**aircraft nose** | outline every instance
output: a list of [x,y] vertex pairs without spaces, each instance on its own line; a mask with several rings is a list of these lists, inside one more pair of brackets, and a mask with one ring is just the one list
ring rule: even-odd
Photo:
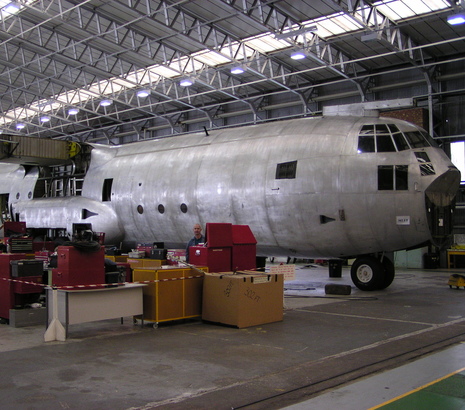
[[436,206],[450,206],[454,199],[460,186],[461,176],[460,171],[454,166],[449,166],[449,169],[444,173],[436,178],[428,187],[425,192],[430,201]]
[[461,179],[459,170],[451,165],[448,170],[433,181],[425,192],[425,202],[428,224],[433,244],[439,247],[447,246],[453,231],[453,216],[455,205],[455,198],[459,188]]

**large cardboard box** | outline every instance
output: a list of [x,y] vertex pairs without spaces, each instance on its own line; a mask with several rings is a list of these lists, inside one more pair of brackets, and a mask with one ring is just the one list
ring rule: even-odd
[[237,273],[225,273],[221,274],[215,273],[206,273],[204,277],[203,289],[202,320],[235,326],[241,328],[259,325],[283,320],[283,274]]

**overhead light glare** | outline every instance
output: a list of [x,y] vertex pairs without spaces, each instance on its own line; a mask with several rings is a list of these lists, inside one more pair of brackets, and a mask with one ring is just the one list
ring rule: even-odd
[[77,115],[79,113],[79,109],[77,108],[73,108],[75,107],[71,108],[68,111],[68,115]]
[[241,65],[239,65],[231,68],[230,72],[232,73],[230,74],[241,74],[245,72],[245,67]]
[[457,25],[464,24],[465,22],[465,12],[461,12],[463,13],[460,13],[448,16],[447,19],[448,24],[453,25]]
[[19,130],[20,130],[24,129],[26,125],[23,123],[17,123],[16,125],[16,129]]
[[137,94],[137,97],[141,98],[145,98],[150,95],[150,91],[145,89],[137,91],[136,96]]
[[191,78],[185,78],[181,80],[179,84],[180,84],[180,86],[186,87],[190,86],[194,84],[194,80]]
[[40,118],[40,122],[45,123],[50,121],[52,119],[48,116],[43,116],[41,117]]
[[113,104],[113,101],[108,99],[105,99],[100,102],[100,105],[104,107],[105,107],[109,106]]
[[303,50],[299,50],[294,52],[293,52],[290,57],[294,60],[299,60],[304,59],[306,58],[306,54]]

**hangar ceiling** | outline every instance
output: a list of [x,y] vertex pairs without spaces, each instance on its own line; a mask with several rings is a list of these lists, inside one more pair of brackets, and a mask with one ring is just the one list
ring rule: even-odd
[[[379,75],[415,70],[433,95],[432,79],[444,64],[456,65],[456,72],[448,72],[449,78],[464,78],[465,42],[465,25],[453,26],[447,23],[448,16],[461,10],[463,6],[452,0],[145,0],[39,0],[3,1],[0,13],[0,129],[6,133],[17,133],[38,137],[96,141],[136,134],[138,138],[153,137],[157,130],[165,129],[165,134],[176,134],[182,130],[179,125],[190,121],[214,127],[216,118],[246,114],[255,122],[266,120],[265,112],[275,105],[299,107],[299,116],[316,113],[323,103],[347,97],[360,101],[370,100],[379,84],[376,80]],[[304,51],[306,57],[297,61],[291,58],[296,51]],[[403,87],[400,74],[399,79],[386,87]],[[322,87],[329,85],[339,91],[328,94]],[[190,86],[181,85],[181,79],[193,82]],[[463,88],[449,91],[464,95]],[[231,71],[241,66],[243,73]],[[146,96],[137,95],[139,91],[146,91]]]

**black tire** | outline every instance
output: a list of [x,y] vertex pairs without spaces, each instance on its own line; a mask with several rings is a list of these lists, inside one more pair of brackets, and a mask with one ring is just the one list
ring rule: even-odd
[[393,262],[388,257],[384,257],[382,261],[382,264],[384,268],[385,276],[384,280],[382,284],[379,289],[381,290],[385,289],[391,285],[394,279],[395,275],[395,267]]
[[385,268],[381,262],[377,258],[370,256],[364,256],[356,259],[351,268],[351,278],[355,286],[361,290],[366,291],[372,291],[381,289],[386,280]]

